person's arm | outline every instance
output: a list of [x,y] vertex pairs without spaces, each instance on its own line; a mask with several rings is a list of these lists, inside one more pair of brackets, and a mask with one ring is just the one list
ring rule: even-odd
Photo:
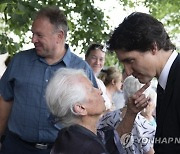
[[4,134],[5,128],[6,130],[8,120],[11,110],[12,106],[12,102],[10,101],[5,101],[1,95],[0,97],[0,137]]
[[120,137],[125,134],[129,134],[132,130],[133,126],[137,113],[138,113],[148,105],[149,98],[145,98],[147,97],[142,93],[149,87],[149,83],[145,85],[139,90],[131,97],[128,100],[127,106],[127,110],[125,115],[123,119],[116,129]]

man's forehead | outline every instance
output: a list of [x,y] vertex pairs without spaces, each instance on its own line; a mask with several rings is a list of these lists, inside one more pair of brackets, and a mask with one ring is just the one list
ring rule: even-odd
[[131,52],[125,52],[121,50],[117,50],[116,53],[119,60],[123,60],[132,56]]
[[116,53],[119,60],[130,59],[128,58],[133,58],[141,54],[143,54],[138,51],[127,51],[117,50]]

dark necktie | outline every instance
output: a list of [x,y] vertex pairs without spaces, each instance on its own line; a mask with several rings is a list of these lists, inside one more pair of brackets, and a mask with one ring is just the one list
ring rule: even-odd
[[160,85],[158,82],[157,91],[157,101],[160,102],[161,102],[164,96],[164,90]]
[[165,93],[163,88],[161,87],[159,83],[158,82],[157,91],[157,103],[156,110],[157,120],[158,122],[158,117],[160,116],[158,116],[161,110],[161,108],[163,104],[164,93]]

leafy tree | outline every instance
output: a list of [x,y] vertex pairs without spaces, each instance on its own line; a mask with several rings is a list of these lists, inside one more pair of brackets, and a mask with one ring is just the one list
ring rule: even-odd
[[[0,50],[0,54],[2,53],[9,52],[11,56],[17,52],[22,48],[23,44],[27,44],[30,39],[27,32],[31,30],[32,21],[36,11],[46,6],[55,5],[60,7],[64,11],[67,16],[69,28],[69,36],[67,40],[75,50],[78,47],[83,49],[78,53],[85,52],[89,44],[93,42],[100,43],[104,43],[109,38],[108,34],[113,30],[111,26],[108,25],[108,21],[109,17],[104,15],[104,11],[94,6],[94,0],[29,0],[0,0]],[[134,8],[139,5],[143,5],[146,7],[148,7],[151,14],[162,21],[165,25],[172,36],[176,39],[179,35],[180,31],[179,27],[180,19],[180,10],[179,8],[180,4],[180,0],[137,0],[133,1],[125,0],[116,0],[119,1],[119,5],[123,5],[125,9]],[[115,55],[107,54],[106,65],[118,65],[119,63]],[[14,40],[14,35],[16,36]],[[100,1],[106,1],[102,0]]]
[[180,46],[178,46],[177,41],[178,38],[180,40],[180,21],[180,1],[178,0],[145,0],[145,3],[146,5],[149,9],[151,14],[156,17],[156,18],[161,20],[171,37],[173,42],[175,43],[178,48],[178,50],[180,50]]
[[146,0],[145,1],[146,6],[149,8],[151,14],[157,18],[161,20],[166,27],[170,27],[172,28],[171,33],[180,33],[179,25],[180,21],[180,1],[178,0]]
[[[105,19],[104,13],[99,9],[94,6],[94,0],[68,0],[64,1],[58,0],[30,0],[32,1],[24,0],[0,0],[0,13],[2,14],[2,18],[0,21],[3,26],[0,30],[2,32],[0,35],[1,42],[0,43],[0,53],[8,52],[12,55],[20,49],[24,43],[28,43],[27,40],[31,40],[27,38],[27,31],[29,31],[31,27],[33,17],[36,11],[46,6],[51,5],[55,5],[60,7],[64,11],[67,16],[69,28],[69,36],[68,40],[71,45],[75,48],[78,46],[82,46],[84,48],[79,52],[84,52],[87,48],[90,42],[97,42],[102,43],[106,39],[108,35],[104,30],[110,28],[107,23]],[[12,39],[12,33],[16,35],[18,39],[14,40]]]

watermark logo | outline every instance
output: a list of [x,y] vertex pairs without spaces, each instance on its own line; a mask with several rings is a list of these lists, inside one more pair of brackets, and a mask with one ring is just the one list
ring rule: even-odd
[[157,138],[155,137],[153,141],[155,142],[153,143],[160,144],[172,144],[170,143],[176,144],[180,144],[180,137],[161,137],[163,138],[159,137]]
[[134,139],[131,133],[127,134],[125,134],[121,136],[121,144],[126,148],[130,147],[130,145],[131,147],[134,141]]
[[130,134],[125,134],[121,136],[120,141],[121,139],[121,144],[126,148],[127,148],[133,145],[134,142],[142,145],[143,146],[147,145],[148,144],[180,144],[180,137],[157,137],[153,138],[155,137],[148,138],[150,137],[145,137],[135,136],[129,133]]

